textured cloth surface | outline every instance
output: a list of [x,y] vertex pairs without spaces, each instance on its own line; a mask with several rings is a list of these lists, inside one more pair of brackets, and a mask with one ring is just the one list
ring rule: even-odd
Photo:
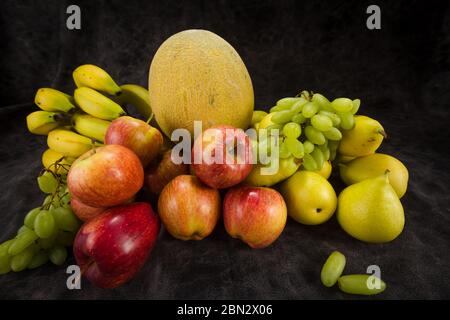
[[[371,31],[366,28],[368,1],[206,1],[149,2],[95,1],[78,2],[82,13],[81,30],[71,32],[65,28],[67,1],[3,1],[0,16],[0,30],[3,43],[0,55],[0,137],[0,242],[9,239],[21,225],[27,211],[43,201],[35,180],[41,168],[40,157],[46,146],[45,137],[34,136],[26,131],[25,116],[37,107],[32,104],[35,91],[40,87],[50,86],[71,93],[74,87],[70,72],[79,64],[92,63],[104,67],[121,83],[137,83],[147,87],[148,66],[159,45],[169,36],[184,29],[203,28],[217,33],[233,45],[245,62],[253,81],[257,109],[270,108],[278,98],[295,94],[302,89],[309,89],[332,97],[347,96],[362,99],[360,113],[379,119],[389,136],[379,151],[398,157],[410,170],[409,192],[402,198],[406,217],[406,226],[401,236],[391,243],[379,245],[366,244],[349,237],[339,226],[335,218],[320,226],[304,226],[290,219],[280,238],[271,247],[256,251],[227,235],[221,221],[211,236],[204,240],[184,242],[174,239],[163,228],[151,257],[133,281],[115,290],[100,290],[83,279],[82,290],[67,290],[65,268],[47,265],[36,270],[0,276],[0,298],[43,299],[97,299],[116,298],[154,299],[174,298],[325,299],[356,298],[322,286],[319,278],[322,265],[331,250],[339,250],[347,256],[346,273],[364,273],[369,265],[378,264],[389,288],[378,299],[418,299],[450,298],[450,203],[449,125],[450,71],[449,67],[450,19],[448,4],[430,1],[378,1],[382,15],[382,29]],[[342,187],[338,177],[332,177],[338,192]],[[71,255],[67,264],[75,263]]]

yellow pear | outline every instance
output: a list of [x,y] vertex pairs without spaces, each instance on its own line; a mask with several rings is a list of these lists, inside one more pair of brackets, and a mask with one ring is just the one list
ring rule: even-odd
[[323,177],[317,173],[309,171],[299,171],[282,183],[280,190],[285,200],[288,210],[288,214],[295,220],[301,223],[309,225],[315,225],[323,223],[331,218],[336,209],[337,201],[336,193],[330,183]]
[[384,137],[386,137],[386,133],[381,125],[378,121],[368,117],[359,115],[360,116],[355,116],[355,126],[349,130],[343,130],[342,135],[343,135],[338,148],[338,153],[348,157],[359,157],[371,154],[375,152],[381,144]]
[[330,177],[332,170],[332,166],[330,161],[325,161],[323,164],[322,168],[320,170],[312,171],[317,173],[326,179],[327,179]]
[[270,164],[266,165],[260,164],[254,165],[252,170],[244,182],[249,185],[256,186],[270,186],[274,185],[279,182],[286,179],[295,173],[301,165],[301,161],[291,156],[292,157],[286,158],[280,158],[278,170],[274,174],[270,175],[263,175],[261,169],[265,167],[269,169]]
[[374,154],[358,158],[357,158],[345,164],[340,164],[340,175],[345,184],[350,185],[367,179],[376,177],[388,171],[389,181],[400,199],[405,194],[407,187],[409,174],[407,169],[402,162],[392,156],[380,153],[376,153]]
[[367,179],[352,185],[343,190],[338,198],[338,202],[337,219],[342,228],[350,235],[359,240],[372,243],[383,243],[391,241],[400,235],[404,227],[405,220],[403,207],[396,193],[389,182],[387,173],[374,178]]

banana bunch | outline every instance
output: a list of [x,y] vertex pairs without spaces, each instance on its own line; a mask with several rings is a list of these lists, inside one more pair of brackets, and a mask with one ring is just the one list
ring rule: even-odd
[[28,130],[32,133],[39,135],[47,135],[47,143],[49,148],[42,156],[43,165],[49,170],[53,170],[48,166],[59,159],[61,164],[69,165],[78,157],[85,152],[96,146],[100,146],[104,141],[106,132],[112,120],[127,114],[124,108],[127,104],[134,106],[136,111],[145,119],[151,117],[152,113],[149,100],[149,91],[139,85],[129,84],[119,86],[107,72],[100,67],[90,64],[85,64],[76,68],[73,73],[73,79],[76,86],[73,96],[52,88],[41,88],[37,90],[34,102],[40,109],[29,114],[26,119]]

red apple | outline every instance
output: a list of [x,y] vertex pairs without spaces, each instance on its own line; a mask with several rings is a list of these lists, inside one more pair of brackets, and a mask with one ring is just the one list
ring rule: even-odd
[[158,162],[151,165],[146,169],[145,174],[145,184],[150,191],[155,194],[159,194],[166,185],[174,178],[180,175],[187,174],[189,173],[188,165],[183,163],[179,164],[175,164],[172,160],[171,153],[172,150],[166,150],[162,156],[162,159]]
[[144,168],[157,156],[163,144],[163,137],[160,131],[141,120],[128,116],[123,116],[111,122],[105,136],[105,144],[109,145],[112,144],[116,144],[124,146],[132,150],[140,159]]
[[70,204],[73,211],[78,218],[83,221],[87,221],[99,215],[107,209],[105,208],[88,206],[78,199],[74,197],[72,197],[70,201]]
[[87,152],[81,156],[72,164],[68,174],[67,181],[70,194],[87,205],[93,207],[109,207],[123,203],[134,196],[140,189],[143,185],[144,175],[143,168],[137,156],[129,149],[119,145],[107,145]]
[[224,200],[223,209],[223,218],[226,231],[234,238],[239,238],[253,248],[263,248],[268,246],[274,242],[281,234],[285,226],[287,218],[287,211],[285,202],[281,195],[274,189],[262,187],[248,187],[244,186],[231,189],[227,193]]
[[145,262],[156,241],[160,227],[159,219],[148,203],[134,203],[109,209],[83,225],[77,234],[74,243],[74,255],[83,275],[94,284],[102,288],[114,288],[131,279],[141,268]]
[[230,126],[222,125],[207,129],[195,140],[192,152],[192,168],[196,176],[207,185],[214,188],[227,188],[236,185],[245,179],[252,169],[252,150],[250,140],[243,130]]
[[183,240],[201,240],[210,234],[216,225],[220,215],[220,196],[217,190],[204,185],[196,177],[189,175],[180,175],[172,180],[165,186],[158,199],[158,209],[159,215],[164,225],[170,234],[176,238]]

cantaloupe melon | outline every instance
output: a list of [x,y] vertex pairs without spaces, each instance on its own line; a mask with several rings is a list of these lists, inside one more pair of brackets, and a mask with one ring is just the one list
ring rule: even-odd
[[185,128],[189,130],[193,139],[193,121],[198,120],[202,121],[203,130],[215,125],[226,124],[245,129],[250,125],[254,104],[254,96],[252,84],[249,74],[241,58],[230,44],[214,33],[204,30],[187,30],[176,34],[167,39],[158,49],[151,63],[149,75],[149,87],[150,103],[157,122],[166,135],[170,137],[172,131],[178,128]]

